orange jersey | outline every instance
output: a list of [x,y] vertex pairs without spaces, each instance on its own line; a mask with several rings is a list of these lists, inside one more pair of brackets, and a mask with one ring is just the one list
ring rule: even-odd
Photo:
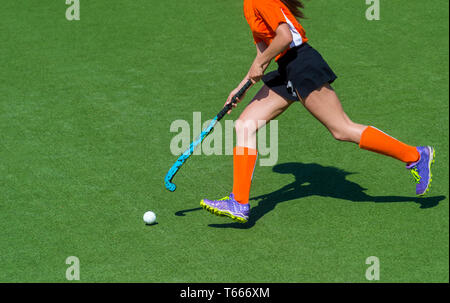
[[[255,44],[262,41],[269,46],[277,34],[275,32],[280,23],[287,23],[291,32],[293,39],[289,47],[290,48],[297,46],[308,41],[305,35],[305,31],[295,17],[285,5],[279,0],[244,0],[244,14],[252,32]],[[277,60],[288,51],[286,50],[276,57],[275,60]]]

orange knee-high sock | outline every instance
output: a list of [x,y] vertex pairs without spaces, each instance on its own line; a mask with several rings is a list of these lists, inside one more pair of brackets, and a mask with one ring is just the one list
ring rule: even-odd
[[360,148],[375,152],[392,157],[406,163],[414,162],[418,160],[420,156],[416,148],[412,146],[405,144],[381,131],[374,127],[368,126],[363,132],[361,136],[359,146]]
[[233,193],[235,197],[235,200],[242,204],[247,204],[249,200],[250,188],[254,169],[257,157],[257,150],[252,148],[236,146],[233,151],[233,167],[234,171],[233,176]]

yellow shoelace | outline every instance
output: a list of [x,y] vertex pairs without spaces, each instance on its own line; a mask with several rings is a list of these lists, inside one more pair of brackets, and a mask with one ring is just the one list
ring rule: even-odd
[[415,183],[419,183],[421,179],[421,178],[418,172],[416,167],[415,167],[410,170],[410,171],[415,180]]

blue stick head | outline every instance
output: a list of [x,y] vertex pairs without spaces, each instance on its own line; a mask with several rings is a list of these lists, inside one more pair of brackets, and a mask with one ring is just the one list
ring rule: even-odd
[[169,191],[174,192],[176,188],[176,185],[173,183],[167,180],[165,182],[165,186]]

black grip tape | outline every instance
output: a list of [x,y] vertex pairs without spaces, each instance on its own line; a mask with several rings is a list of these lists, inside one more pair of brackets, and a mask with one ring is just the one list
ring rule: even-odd
[[240,98],[249,88],[252,84],[252,80],[248,80],[244,85],[232,98],[231,102],[225,105],[225,107],[219,112],[217,121],[218,120],[220,120],[232,107],[232,105],[236,103],[238,98]]

